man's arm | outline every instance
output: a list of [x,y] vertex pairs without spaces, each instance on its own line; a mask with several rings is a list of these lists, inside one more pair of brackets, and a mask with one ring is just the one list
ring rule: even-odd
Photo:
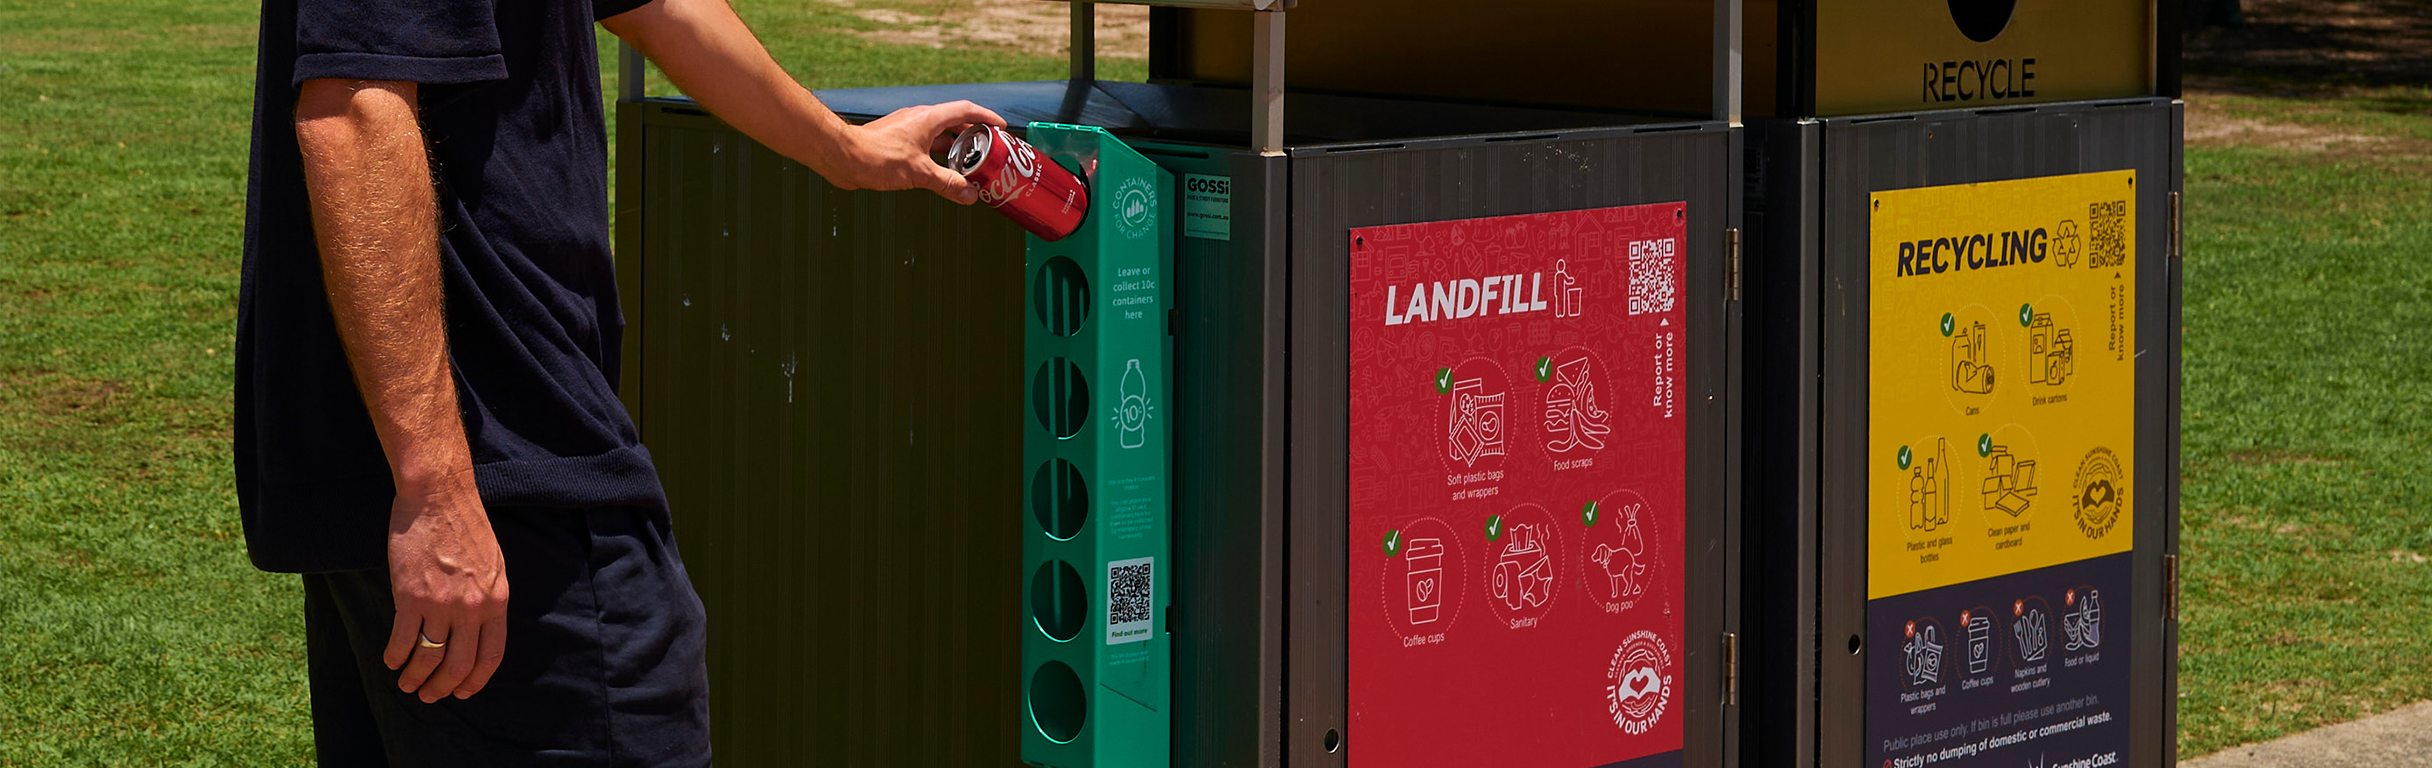
[[780,68],[724,0],[652,0],[649,4],[601,21],[604,27],[641,51],[687,94],[737,129],[812,169],[834,185],[847,189],[929,189],[965,205],[977,200],[976,188],[929,157],[943,147],[940,137],[973,123],[1005,124],[1000,116],[967,101],[908,108],[862,126],[849,126]]
[[[397,613],[383,662],[400,672],[399,687],[431,703],[445,696],[469,697],[485,685],[503,657],[508,589],[502,556],[477,492],[447,351],[434,189],[417,112],[417,87],[411,83],[310,80],[301,86],[295,120],[327,295],[352,372],[391,468],[397,492],[390,515],[388,556]],[[417,647],[417,633],[444,648]]]

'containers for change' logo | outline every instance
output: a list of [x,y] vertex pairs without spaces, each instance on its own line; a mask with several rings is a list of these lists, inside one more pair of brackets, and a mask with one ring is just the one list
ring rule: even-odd
[[1647,734],[1664,715],[1672,692],[1673,677],[1665,671],[1671,664],[1667,647],[1655,632],[1640,629],[1628,637],[1614,652],[1608,670],[1608,712],[1618,727],[1632,735]]
[[1128,239],[1136,239],[1147,235],[1155,229],[1158,202],[1155,190],[1148,180],[1135,177],[1126,179],[1114,195],[1112,201],[1112,211],[1116,218],[1116,228]]

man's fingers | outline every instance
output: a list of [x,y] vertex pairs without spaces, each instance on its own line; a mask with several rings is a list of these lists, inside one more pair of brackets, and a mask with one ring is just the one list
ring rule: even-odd
[[383,662],[388,669],[395,670],[400,669],[406,662],[410,654],[414,649],[417,630],[421,624],[421,618],[417,615],[399,611],[393,620],[391,635],[382,655]]
[[475,667],[475,659],[479,653],[481,626],[467,622],[455,626],[447,643],[442,663],[415,691],[424,703],[433,703],[454,693],[462,682],[466,680]]
[[983,123],[1004,128],[1006,121],[996,113],[969,101],[956,101],[929,106],[920,116],[920,121],[931,127],[926,132],[930,134],[940,134],[959,129],[964,126],[976,123]]
[[[416,692],[445,659],[447,647],[435,648],[425,647],[416,643],[400,674],[398,687],[405,692]],[[453,644],[447,636],[448,628],[428,618],[418,631],[423,637],[437,632],[441,637],[430,637],[435,642]]]
[[963,205],[969,205],[978,200],[978,189],[963,176],[943,166],[931,166],[928,174],[930,182],[927,186],[947,199]]
[[470,675],[455,688],[454,695],[460,699],[467,698],[484,688],[503,660],[507,627],[506,618],[502,615],[483,625],[475,665]]

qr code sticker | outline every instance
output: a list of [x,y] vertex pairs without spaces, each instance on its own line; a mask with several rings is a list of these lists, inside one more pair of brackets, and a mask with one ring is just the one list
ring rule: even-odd
[[1629,275],[1628,314],[1633,315],[1667,312],[1673,308],[1677,291],[1675,276],[1676,238],[1664,238],[1656,240],[1634,241],[1629,245]]
[[2125,264],[2127,253],[2125,226],[2127,208],[2125,200],[2089,204],[2089,238],[2087,258],[2089,268],[2116,268]]
[[1106,588],[1107,644],[1147,641],[1154,633],[1154,558],[1131,559],[1108,563]]

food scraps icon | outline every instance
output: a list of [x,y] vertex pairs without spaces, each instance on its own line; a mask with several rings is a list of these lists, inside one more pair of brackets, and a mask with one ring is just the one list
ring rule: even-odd
[[1605,447],[1600,437],[1611,432],[1606,420],[1610,414],[1597,405],[1588,357],[1584,356],[1559,364],[1554,372],[1556,382],[1547,392],[1544,413],[1545,429],[1553,438],[1547,444],[1547,450],[1556,453],[1565,453],[1577,448],[1596,450]]

